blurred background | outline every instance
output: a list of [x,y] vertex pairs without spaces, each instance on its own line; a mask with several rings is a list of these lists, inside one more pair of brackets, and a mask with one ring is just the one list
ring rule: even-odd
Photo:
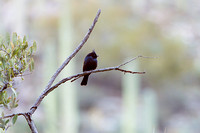
[[[29,42],[36,40],[38,48],[35,57],[35,69],[33,73],[24,77],[25,80],[16,79],[15,84],[18,89],[19,95],[19,107],[12,112],[21,112],[28,111],[43,90],[47,84],[50,78],[56,70],[71,53],[83,38],[92,23],[98,9],[102,10],[100,17],[88,41],[85,45],[65,69],[59,77],[56,82],[64,78],[82,71],[83,60],[86,55],[94,49],[98,55],[98,68],[110,67],[118,65],[136,56],[141,55],[159,58],[149,59],[140,58],[127,65],[124,69],[135,71],[146,71],[146,75],[139,75],[125,74],[115,71],[93,74],[90,76],[88,85],[84,87],[80,86],[81,79],[71,83],[70,81],[61,86],[47,96],[34,114],[33,118],[40,133],[152,133],[200,133],[200,81],[200,45],[198,44],[200,40],[200,1],[196,0],[132,0],[128,1],[116,0],[53,0],[0,0],[0,31],[1,35],[16,32],[22,37],[27,34]],[[26,133],[31,131],[23,117],[19,117],[17,123],[6,132],[11,133]]]

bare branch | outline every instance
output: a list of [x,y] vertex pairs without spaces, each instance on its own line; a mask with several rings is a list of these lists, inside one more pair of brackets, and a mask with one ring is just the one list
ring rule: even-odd
[[56,88],[60,85],[64,83],[69,80],[71,80],[71,82],[72,82],[87,74],[92,73],[102,72],[106,71],[110,71],[115,70],[120,71],[125,73],[138,74],[145,74],[145,72],[135,72],[122,69],[119,68],[133,61],[134,60],[138,59],[139,58],[158,58],[156,57],[152,57],[144,56],[138,55],[140,56],[134,57],[134,58],[130,60],[115,67],[111,67],[107,68],[94,70],[88,71],[83,72],[69,77],[63,79],[53,86],[48,90],[47,94],[54,90]]
[[78,52],[83,46],[85,44],[94,28],[96,23],[98,20],[99,16],[101,12],[101,10],[99,9],[95,18],[91,26],[86,34],[84,38],[78,46],[72,53],[63,63],[57,70],[51,78],[48,84],[44,90],[35,103],[31,108],[30,113],[33,114],[41,102],[42,100],[46,95],[45,95],[53,83],[56,78],[59,74],[70,61]]
[[120,71],[125,73],[138,74],[145,74],[145,72],[136,72],[124,70],[119,68],[119,66],[115,66],[117,67],[111,67],[100,69],[95,70],[87,71],[80,73],[77,74],[63,79],[49,89],[45,95],[47,95],[56,88],[67,81],[73,79],[73,78],[78,79],[78,78],[90,73],[97,73],[102,72],[115,70]]
[[25,113],[24,116],[25,117],[32,132],[33,133],[38,133],[37,129],[34,122],[31,117],[33,115],[31,114],[28,112],[29,113]]
[[13,117],[16,115],[21,116],[19,115],[23,115],[24,117],[25,113],[13,113],[15,114],[6,115],[2,117],[0,117],[0,119],[3,119]]
[[[152,57],[144,56],[138,55],[140,56],[135,57],[132,59],[128,61],[117,66],[115,67],[118,68],[119,68],[135,60],[139,58],[155,58],[157,57]],[[135,72],[123,70],[124,69],[118,69],[118,70],[126,73],[130,73],[135,74]],[[81,77],[80,75],[79,77],[77,77],[70,81],[73,82]],[[137,71],[137,74],[145,74],[142,72],[143,73],[140,72],[138,73]],[[117,69],[116,68],[116,70],[117,70]]]

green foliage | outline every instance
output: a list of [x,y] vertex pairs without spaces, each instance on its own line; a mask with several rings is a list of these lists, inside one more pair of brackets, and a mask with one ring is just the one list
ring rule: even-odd
[[[34,62],[33,55],[36,50],[36,44],[35,40],[31,46],[30,47],[26,37],[24,35],[23,39],[15,33],[13,33],[12,37],[12,39],[8,33],[5,37],[0,36],[0,107],[11,110],[12,109],[17,107],[18,105],[17,93],[16,89],[18,89],[13,86],[13,79],[16,77],[20,77],[22,78],[23,73],[26,71],[32,71],[34,68]],[[7,125],[11,118],[9,119],[3,119],[3,117],[4,113],[2,111],[2,119],[0,119],[0,128],[5,129]],[[12,117],[12,124],[16,124],[15,123],[17,119],[17,116]],[[11,90],[12,93],[7,94],[7,90]]]
[[7,124],[8,124],[9,120],[10,119],[0,119],[0,128],[2,128],[4,130],[5,129]]
[[12,122],[14,125],[18,117],[18,115],[16,115],[12,118]]
[[4,114],[2,112],[2,118],[0,118],[0,128],[4,131],[10,127],[11,126],[15,124],[17,120],[18,116],[19,115],[14,115],[13,117],[9,118],[4,118]]

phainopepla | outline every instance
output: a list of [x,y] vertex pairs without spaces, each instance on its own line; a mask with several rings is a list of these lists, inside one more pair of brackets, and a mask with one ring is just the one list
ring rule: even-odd
[[[98,57],[93,49],[93,52],[89,53],[85,58],[83,66],[83,72],[86,71],[88,71],[96,69],[97,65],[97,57]],[[88,78],[90,74],[86,74],[88,75],[85,75],[81,83],[81,85],[87,85]]]

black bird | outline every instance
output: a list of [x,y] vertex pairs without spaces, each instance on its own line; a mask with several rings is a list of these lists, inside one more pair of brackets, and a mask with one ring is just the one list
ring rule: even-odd
[[[98,57],[93,49],[93,52],[89,53],[85,58],[83,66],[83,72],[86,71],[88,71],[96,69],[97,65],[97,57]],[[88,75],[85,75],[81,83],[81,85],[87,85],[88,78],[90,74],[86,74]]]

